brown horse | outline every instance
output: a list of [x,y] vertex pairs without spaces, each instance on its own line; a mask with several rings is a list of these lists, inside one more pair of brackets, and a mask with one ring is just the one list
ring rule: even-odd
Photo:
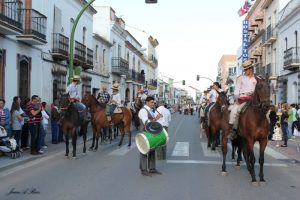
[[80,134],[83,135],[84,146],[83,147],[83,153],[87,152],[86,151],[86,137],[88,122],[81,119],[80,118],[78,111],[74,104],[75,103],[70,102],[69,98],[69,94],[62,94],[59,103],[60,110],[61,120],[60,119],[62,129],[65,136],[66,151],[65,156],[69,156],[69,136],[73,137],[72,138],[73,154],[73,158],[76,158],[76,148],[77,134],[77,130],[80,126]]
[[125,133],[127,132],[128,134],[129,141],[128,146],[131,146],[131,134],[132,116],[132,112],[126,107],[119,107],[122,111],[122,113],[114,113],[111,118],[114,125],[117,126],[121,133],[121,137],[120,141],[118,145],[121,146],[124,138]]
[[215,104],[211,109],[208,121],[209,122],[207,128],[206,126],[206,131],[208,139],[208,147],[212,146],[211,147],[212,150],[215,150],[217,136],[218,138],[219,136],[220,131],[222,131],[222,152],[223,158],[222,171],[222,175],[226,175],[227,174],[226,169],[226,164],[225,164],[227,152],[227,144],[228,140],[227,138],[229,131],[229,113],[228,108],[229,104],[227,98],[227,96],[225,92],[218,92],[219,95]]
[[[87,94],[86,94],[82,100],[83,103],[89,108],[91,115],[91,121],[93,132],[93,136],[92,145],[90,148],[90,150],[97,151],[98,147],[98,145],[99,137],[103,135],[102,130],[104,129],[102,128],[108,127],[109,124],[107,119],[105,110],[106,106],[105,104],[100,104],[93,95]],[[95,143],[96,140],[96,145]]]
[[[241,114],[240,112],[238,127],[238,134],[242,141],[243,145],[243,153],[248,170],[252,178],[252,185],[257,185],[258,184],[256,180],[254,167],[255,163],[255,158],[253,150],[254,143],[257,141],[259,142],[259,158],[260,170],[259,175],[260,179],[260,183],[265,184],[263,169],[264,161],[264,153],[267,143],[268,139],[269,127],[269,123],[267,119],[266,114],[270,106],[270,101],[269,86],[267,81],[261,77],[255,77],[257,81],[254,93],[251,100],[249,104]],[[239,167],[239,160],[237,164]]]

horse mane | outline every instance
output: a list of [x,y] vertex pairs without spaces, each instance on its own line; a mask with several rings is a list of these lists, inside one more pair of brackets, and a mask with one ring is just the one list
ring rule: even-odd
[[106,107],[106,105],[102,103],[101,103],[98,101],[97,100],[93,95],[89,94],[88,94],[96,104],[97,105],[102,108],[105,109]]

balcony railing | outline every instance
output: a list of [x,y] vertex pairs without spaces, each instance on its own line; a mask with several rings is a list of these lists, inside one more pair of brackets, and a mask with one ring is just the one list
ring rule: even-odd
[[39,12],[33,9],[23,9],[23,11],[25,14],[25,23],[24,34],[29,35],[33,35],[44,40],[46,40],[46,35],[47,17]]
[[128,61],[127,61],[124,59],[120,57],[112,57],[112,73],[118,74],[121,75],[125,75],[127,74],[129,70],[129,66]]
[[157,85],[157,79],[151,79],[148,81],[148,85],[155,87],[157,87],[158,83]]
[[293,47],[291,48],[290,48],[285,51],[284,52],[284,69],[289,70],[293,70],[299,68],[300,63],[299,56],[299,47]]
[[68,55],[69,47],[69,38],[63,35],[64,34],[57,33],[53,33],[53,42],[52,55],[54,59],[58,59],[62,60],[67,59],[69,54]]
[[145,84],[145,74],[137,73],[136,76],[137,74],[136,79],[136,81],[142,84]]
[[75,42],[75,47],[74,60],[74,64],[79,65],[84,65],[86,61],[86,46],[76,41]]
[[89,69],[93,68],[93,50],[88,48],[87,47],[87,52],[86,56],[87,54],[86,61],[86,65],[82,66],[85,68],[89,68]]
[[1,1],[0,4],[0,33],[7,34],[23,33],[23,17],[24,16],[22,10],[22,2],[18,0],[14,0],[12,1]]

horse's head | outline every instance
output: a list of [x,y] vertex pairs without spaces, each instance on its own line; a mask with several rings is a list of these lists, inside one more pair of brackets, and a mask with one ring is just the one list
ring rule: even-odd
[[91,105],[92,95],[88,94],[85,94],[81,101],[81,102],[87,106],[88,107],[92,106]]
[[268,111],[270,106],[270,92],[269,85],[267,79],[265,79],[260,76],[256,76],[255,79],[256,77],[257,82],[254,93],[254,101],[258,101],[255,103],[258,103],[264,111]]
[[61,115],[64,115],[65,109],[66,111],[69,107],[71,103],[69,94],[68,93],[66,94],[62,94],[60,95],[59,104],[59,108],[61,112]]
[[227,108],[229,104],[228,105],[228,101],[227,97],[226,92],[221,91],[223,92],[218,92],[218,94],[219,94],[217,99],[216,104],[221,107],[221,111],[223,112],[225,108]]

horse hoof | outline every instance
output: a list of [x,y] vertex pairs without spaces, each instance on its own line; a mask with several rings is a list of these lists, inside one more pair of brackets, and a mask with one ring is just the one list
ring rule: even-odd
[[222,171],[221,174],[223,176],[227,176],[228,175],[227,172]]
[[254,181],[250,184],[252,184],[252,186],[258,187],[259,186],[258,182]]
[[264,181],[260,182],[259,181],[259,185],[263,187],[266,185],[266,182]]
[[239,170],[241,169],[241,166],[236,166],[236,169]]

